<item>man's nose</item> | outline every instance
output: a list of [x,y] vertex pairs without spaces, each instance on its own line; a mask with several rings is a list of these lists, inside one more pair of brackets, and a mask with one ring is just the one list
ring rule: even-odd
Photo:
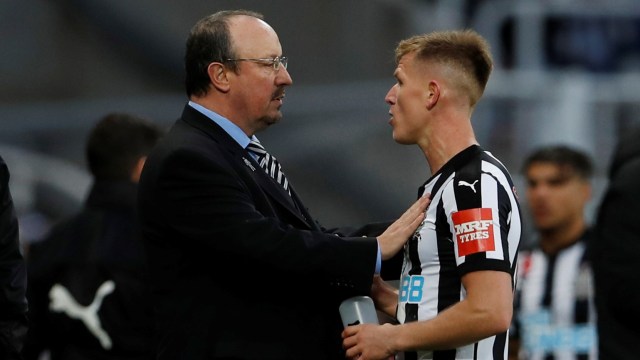
[[292,78],[289,73],[287,69],[283,66],[282,66],[277,70],[278,72],[276,78],[277,84],[280,85],[288,86],[292,84]]
[[394,105],[396,101],[396,94],[395,96],[396,85],[394,85],[388,92],[385,97],[385,102],[390,105]]

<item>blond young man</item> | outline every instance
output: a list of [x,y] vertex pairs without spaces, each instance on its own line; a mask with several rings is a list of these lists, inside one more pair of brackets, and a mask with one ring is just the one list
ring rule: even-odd
[[374,284],[372,294],[378,308],[397,318],[400,324],[360,325],[346,328],[343,335],[347,356],[353,359],[384,359],[404,351],[404,359],[499,359],[507,357],[507,335],[513,308],[514,274],[521,230],[519,205],[509,173],[497,159],[478,145],[471,123],[472,112],[483,92],[492,68],[492,60],[486,41],[473,31],[447,31],[415,36],[401,42],[396,50],[397,67],[394,74],[397,81],[384,99],[389,104],[394,140],[401,144],[417,144],[424,153],[432,175],[421,188],[421,194],[430,194],[431,201],[423,224],[404,248],[405,257],[399,291],[378,279]]

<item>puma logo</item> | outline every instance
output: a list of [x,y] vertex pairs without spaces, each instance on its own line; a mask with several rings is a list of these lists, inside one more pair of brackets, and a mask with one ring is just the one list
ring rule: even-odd
[[56,312],[63,312],[71,318],[81,320],[87,328],[99,341],[102,347],[107,350],[111,349],[112,345],[112,341],[104,329],[102,329],[100,320],[97,314],[104,298],[109,294],[113,292],[115,288],[115,283],[110,280],[103,283],[97,290],[95,297],[91,304],[85,307],[77,303],[77,302],[66,288],[59,284],[55,284],[49,291],[50,304],[49,309]]
[[476,184],[478,180],[476,180],[472,183],[469,183],[465,181],[461,180],[458,183],[459,186],[466,186],[470,187],[473,191],[475,193],[476,193],[475,184]]

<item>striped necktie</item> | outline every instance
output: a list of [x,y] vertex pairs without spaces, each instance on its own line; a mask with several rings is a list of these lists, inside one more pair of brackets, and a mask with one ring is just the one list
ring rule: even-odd
[[252,140],[246,149],[251,152],[257,156],[257,160],[260,166],[264,170],[291,195],[288,181],[282,169],[280,164],[275,157],[269,154],[261,144],[258,140]]

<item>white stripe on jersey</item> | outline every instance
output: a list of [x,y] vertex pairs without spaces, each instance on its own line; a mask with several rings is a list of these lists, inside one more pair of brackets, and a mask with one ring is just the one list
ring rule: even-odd
[[[511,208],[515,210],[519,208],[518,202],[512,190],[512,186],[506,175],[496,166],[488,162],[482,162],[482,170],[495,176],[497,180],[503,188],[507,190],[506,193],[509,197],[509,200],[511,204]],[[521,224],[520,212],[512,210],[508,215],[508,224],[517,224],[513,231],[509,232],[508,244],[512,244],[514,243],[519,244],[521,233],[520,223]],[[517,247],[509,247],[509,259],[512,264],[515,260],[517,255]],[[489,198],[496,200],[495,206],[497,206],[497,196]],[[497,208],[493,206],[489,206],[496,211]],[[496,158],[489,154],[494,159],[499,162]],[[485,174],[484,176],[489,176]]]
[[[424,185],[422,194],[431,193],[432,201],[427,210],[423,226],[405,246],[405,255],[397,313],[397,318],[400,322],[428,320],[436,317],[439,312],[465,298],[467,293],[461,283],[460,274],[484,269],[506,271],[513,275],[521,232],[519,204],[512,190],[513,184],[507,171],[494,157],[477,146],[472,146],[454,157]],[[459,256],[460,251],[452,216],[455,212],[477,208],[491,208],[494,250]],[[494,352],[502,353],[505,359],[507,353],[506,334],[500,334],[500,340],[495,336],[455,349],[455,359],[493,359]],[[431,359],[435,355],[430,351],[422,351],[418,353],[418,359]]]

